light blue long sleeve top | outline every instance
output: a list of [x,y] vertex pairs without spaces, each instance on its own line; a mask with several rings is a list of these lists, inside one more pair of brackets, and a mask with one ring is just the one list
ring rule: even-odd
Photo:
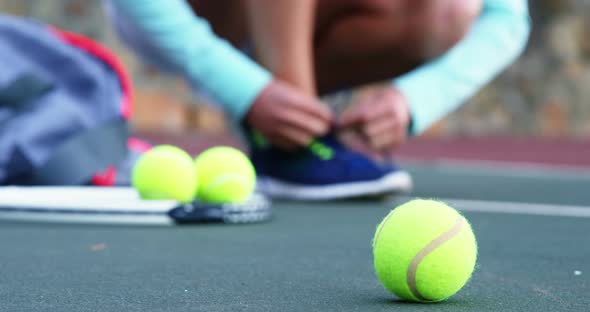
[[394,84],[408,100],[412,117],[412,124],[411,133],[418,134],[429,128],[433,124],[457,108],[480,89],[484,85],[488,83],[519,56],[525,47],[530,31],[530,23],[527,0],[484,0],[482,12],[466,37],[444,55],[394,80]]
[[[268,84],[272,78],[269,72],[213,33],[207,21],[195,15],[185,0],[111,0],[111,6],[118,18],[122,18],[140,32],[143,39],[149,46],[158,50],[156,54],[167,64],[183,74],[191,84],[206,92],[212,99],[221,105],[232,119],[240,120],[258,95]],[[484,0],[482,12],[467,36],[447,53],[407,74],[394,79],[394,84],[408,99],[412,114],[412,134],[419,134],[452,111],[492,79],[517,57],[525,46],[530,29],[527,0]]]
[[190,84],[205,92],[216,102],[220,104],[232,119],[239,120],[245,114],[256,97],[268,84],[272,78],[268,71],[251,60],[246,55],[215,35],[207,21],[195,15],[185,0],[111,0],[109,7],[118,18],[122,18],[139,32],[141,43],[144,47],[158,50],[143,52],[158,57],[158,63],[162,64],[169,69],[179,71],[189,80]]

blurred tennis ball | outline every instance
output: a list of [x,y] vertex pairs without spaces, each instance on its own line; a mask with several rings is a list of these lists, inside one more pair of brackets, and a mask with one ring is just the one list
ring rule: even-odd
[[254,168],[248,157],[240,151],[230,147],[220,146],[208,149],[198,156],[195,160],[195,169],[199,184],[197,188],[197,198],[201,201],[211,203],[229,203],[246,201],[251,195],[254,190],[256,181],[256,176]]
[[396,208],[387,215],[377,228],[373,241],[374,264],[377,276],[385,287],[399,297],[410,301],[425,302],[434,302],[444,300],[456,293],[464,286],[471,276],[475,266],[477,255],[477,247],[476,240],[470,225],[466,219],[454,209],[441,202],[430,200],[414,200]]
[[161,145],[153,148],[140,157],[133,170],[132,179],[132,184],[143,199],[173,199],[182,202],[189,202],[193,200],[197,186],[197,179],[193,167],[192,157],[180,148],[168,145]]

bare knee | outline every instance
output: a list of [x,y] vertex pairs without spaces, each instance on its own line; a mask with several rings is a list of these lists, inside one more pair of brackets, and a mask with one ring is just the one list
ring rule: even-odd
[[415,1],[407,0],[406,12],[407,20],[404,24],[407,53],[418,57],[423,60],[432,58],[443,54],[463,39],[480,13],[482,4],[482,0],[439,0],[435,1],[421,0]]

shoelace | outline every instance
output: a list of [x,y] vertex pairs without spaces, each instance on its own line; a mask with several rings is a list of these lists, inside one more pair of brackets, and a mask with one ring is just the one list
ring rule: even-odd
[[314,154],[319,158],[323,160],[329,160],[333,158],[334,156],[334,150],[330,147],[319,141],[315,140],[314,140],[310,143],[309,147],[310,151]]

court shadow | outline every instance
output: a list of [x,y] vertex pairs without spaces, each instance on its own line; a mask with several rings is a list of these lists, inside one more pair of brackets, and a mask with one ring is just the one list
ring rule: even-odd
[[[329,202],[342,203],[363,203],[386,202],[390,202],[400,200],[407,196],[409,194],[385,194],[383,195],[368,195],[356,197],[335,199],[329,200]],[[311,200],[298,200],[282,199],[281,202],[304,203],[316,203],[319,201]]]
[[105,224],[81,223],[59,222],[58,221],[52,222],[19,221],[0,220],[0,226],[3,228],[24,228],[47,229],[99,229],[103,228],[109,230],[121,228],[130,229],[157,229],[161,228],[163,229],[167,228],[166,226],[156,225],[141,225]]
[[451,298],[447,300],[439,302],[427,302],[423,303],[419,302],[413,302],[404,300],[394,297],[378,296],[373,297],[365,297],[361,300],[366,304],[375,307],[386,307],[403,309],[403,311],[423,311],[426,309],[434,309],[438,311],[454,310],[460,307],[470,306],[469,302],[459,299]]
[[[211,228],[222,227],[239,227],[244,225],[242,224],[229,224],[213,223],[183,224],[179,224],[161,225],[157,224],[153,225],[148,224],[118,223],[96,223],[86,222],[82,223],[64,222],[55,221],[53,222],[17,221],[17,222],[6,220],[0,220],[0,227],[5,228],[24,228],[47,229],[95,230],[99,229],[110,230],[122,230],[131,231],[138,230],[163,230],[168,231],[172,228],[179,229],[188,229],[196,227],[202,228],[203,227]],[[257,223],[261,225],[265,223]]]

